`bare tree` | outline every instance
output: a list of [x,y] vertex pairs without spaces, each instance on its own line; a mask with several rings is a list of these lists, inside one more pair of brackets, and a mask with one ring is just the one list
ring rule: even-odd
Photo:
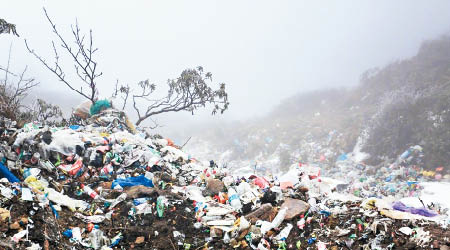
[[9,23],[5,21],[6,20],[0,18],[0,34],[4,33],[8,34],[12,33],[14,35],[19,36],[16,30],[16,25],[14,24]]
[[7,66],[4,70],[1,66],[0,69],[5,72],[4,78],[0,80],[0,115],[9,119],[16,120],[21,113],[21,109],[25,107],[24,100],[27,95],[32,88],[39,84],[34,78],[26,78],[25,75],[27,70],[27,66],[20,74],[15,74],[10,72],[9,68],[10,64],[11,52],[11,48],[10,46],[8,61]]
[[[208,84],[212,82],[212,73],[204,73],[202,66],[195,69],[185,69],[178,78],[167,81],[168,91],[164,97],[155,97],[156,84],[152,84],[147,80],[138,83],[138,88],[134,89],[128,85],[123,85],[119,86],[117,81],[113,96],[119,96],[123,102],[121,106],[122,110],[132,103],[132,108],[136,111],[138,118],[136,125],[140,125],[143,121],[148,119],[152,120],[155,125],[152,127],[159,126],[157,122],[149,117],[168,112],[189,111],[193,113],[199,108],[208,105],[213,105],[212,114],[216,114],[219,110],[222,114],[229,106],[228,95],[225,90],[225,84],[220,84],[219,88],[215,90]],[[103,74],[96,72],[97,64],[93,57],[98,48],[93,48],[92,35],[92,29],[85,44],[85,36],[81,35],[78,23],[72,27],[72,32],[75,44],[74,48],[69,45],[59,32],[44,7],[44,13],[63,49],[73,60],[76,73],[81,82],[81,88],[76,87],[66,79],[66,75],[60,64],[60,57],[53,40],[52,45],[55,56],[54,63],[51,65],[42,57],[29,47],[26,40],[24,41],[29,52],[35,56],[45,67],[56,75],[60,81],[79,94],[88,99],[93,103],[97,100],[98,94],[96,79]],[[88,87],[88,92],[83,91],[83,85]]]
[[[131,98],[133,109],[136,111],[138,118],[136,125],[140,124],[145,120],[156,115],[169,112],[188,111],[192,113],[199,108],[202,108],[209,104],[213,106],[212,115],[218,112],[222,113],[229,107],[228,96],[225,90],[225,84],[222,82],[217,90],[212,89],[209,83],[212,83],[212,73],[204,73],[202,66],[195,69],[185,69],[177,79],[167,80],[168,92],[163,98],[152,98],[155,93],[156,85],[151,83],[147,80],[139,82],[137,91],[127,86],[116,87],[116,93],[121,95],[123,102],[123,108],[125,108],[128,99]],[[142,109],[143,106],[147,108]]]
[[[24,41],[29,52],[35,56],[36,58],[62,82],[75,92],[88,99],[94,104],[98,97],[97,80],[102,74],[97,72],[97,63],[94,59],[94,55],[98,48],[94,48],[93,43],[92,30],[90,30],[87,40],[85,35],[80,34],[80,29],[77,21],[75,26],[71,26],[75,46],[73,47],[65,40],[56,28],[56,26],[49,16],[45,8],[44,9],[45,15],[52,28],[53,33],[54,33],[59,41],[60,45],[67,55],[73,59],[74,65],[74,69],[80,81],[79,87],[72,83],[66,78],[66,74],[61,65],[59,60],[60,58],[57,48],[54,41],[51,42],[55,57],[53,64],[48,63],[44,58],[37,54],[34,50],[30,48],[26,40]],[[87,86],[87,91],[83,90],[83,86]]]

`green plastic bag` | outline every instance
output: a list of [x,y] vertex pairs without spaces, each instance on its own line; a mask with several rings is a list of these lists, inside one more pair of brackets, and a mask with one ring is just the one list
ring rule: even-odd
[[99,113],[103,110],[110,108],[111,108],[111,104],[108,100],[104,99],[105,100],[99,100],[94,103],[90,108],[90,115],[94,115]]
[[163,217],[166,205],[166,198],[164,196],[160,196],[157,198],[157,202],[156,206],[158,217],[162,218]]

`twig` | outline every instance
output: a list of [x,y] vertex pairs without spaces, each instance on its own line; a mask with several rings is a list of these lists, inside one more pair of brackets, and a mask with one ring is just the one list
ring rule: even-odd
[[190,138],[180,147],[180,149],[184,149],[182,148],[190,141],[192,137],[188,137]]
[[170,237],[169,236],[169,240],[174,250],[177,250],[175,246]]

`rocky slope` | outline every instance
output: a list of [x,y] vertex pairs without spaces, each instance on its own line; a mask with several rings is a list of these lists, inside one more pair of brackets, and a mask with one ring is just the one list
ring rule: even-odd
[[370,156],[363,160],[372,165],[381,165],[390,163],[411,146],[420,145],[423,149],[421,160],[418,164],[427,169],[434,169],[442,165],[447,170],[450,160],[448,152],[450,144],[450,37],[444,37],[437,40],[424,42],[415,57],[395,62],[381,69],[371,69],[362,74],[360,84],[353,89],[334,89],[298,94],[284,101],[266,116],[256,120],[220,125],[198,134],[193,142],[188,145],[189,149],[199,155],[207,143],[209,158],[214,151],[217,159],[222,154],[223,163],[245,162],[250,166],[262,162],[270,162],[270,167],[286,168],[291,164],[298,161],[327,161],[332,164],[343,153],[356,153],[365,152]]

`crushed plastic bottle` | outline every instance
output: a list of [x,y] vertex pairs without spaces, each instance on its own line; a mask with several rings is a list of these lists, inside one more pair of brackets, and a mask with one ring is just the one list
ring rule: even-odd
[[92,189],[88,186],[83,184],[81,184],[81,187],[85,193],[95,200],[101,199],[100,198],[99,194]]
[[288,223],[285,228],[283,228],[280,232],[275,238],[275,239],[279,241],[284,240],[286,240],[287,239],[290,232],[293,227],[293,225],[289,223]]
[[273,220],[272,223],[272,227],[274,228],[278,228],[284,220],[286,216],[287,210],[287,208],[282,208],[277,214]]
[[237,193],[234,189],[235,188],[229,188],[228,190],[228,194],[229,200],[228,198],[229,203],[236,211],[240,211],[242,208],[242,204]]
[[157,202],[156,206],[158,217],[160,217],[160,218],[164,216],[164,212],[166,207],[167,207],[167,200],[164,196],[160,196],[157,198]]
[[103,233],[101,230],[97,229],[96,230],[95,226],[89,234],[89,238],[91,245],[91,246],[93,249],[97,249],[101,248],[104,244],[103,243]]

